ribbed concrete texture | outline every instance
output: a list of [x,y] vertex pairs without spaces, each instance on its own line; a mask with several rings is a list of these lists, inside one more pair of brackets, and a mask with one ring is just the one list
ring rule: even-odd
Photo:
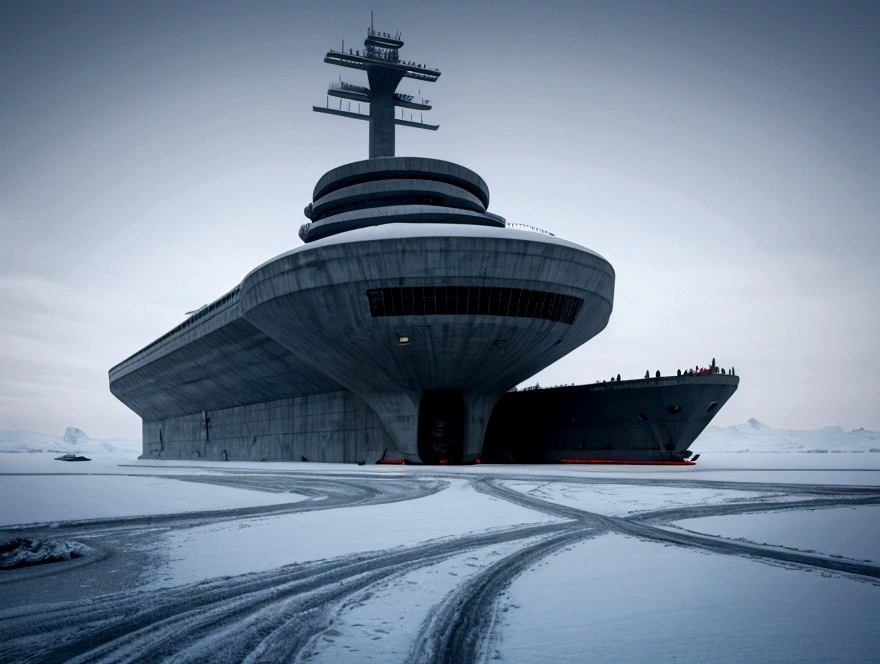
[[292,397],[341,390],[340,386],[310,365],[300,363],[291,353],[241,318],[237,292],[230,301],[171,336],[151,345],[110,370],[110,391],[146,421]]
[[354,394],[345,390],[231,408],[212,410],[187,415],[143,421],[144,458],[273,461],[365,462],[374,463],[382,457],[401,458],[373,411]]

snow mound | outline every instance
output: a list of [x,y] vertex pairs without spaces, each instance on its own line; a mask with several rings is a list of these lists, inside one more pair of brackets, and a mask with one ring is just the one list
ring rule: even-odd
[[82,454],[91,457],[113,455],[118,456],[122,455],[136,457],[142,453],[142,441],[122,438],[104,439],[93,439],[76,427],[68,427],[63,435],[54,435],[22,430],[13,431],[0,429],[0,453],[34,453],[49,452],[57,454]]
[[692,446],[695,451],[704,452],[786,452],[829,453],[856,452],[875,453],[880,452],[880,432],[871,431],[860,428],[847,433],[839,426],[829,426],[813,430],[774,429],[754,419],[750,419],[747,423],[725,427],[709,426],[699,437]]
[[10,569],[28,566],[62,561],[82,557],[87,551],[87,547],[76,542],[70,542],[58,540],[33,540],[17,538],[0,545],[0,569]]
[[67,428],[62,438],[63,442],[74,445],[88,441],[90,438],[82,430],[75,427],[67,427]]

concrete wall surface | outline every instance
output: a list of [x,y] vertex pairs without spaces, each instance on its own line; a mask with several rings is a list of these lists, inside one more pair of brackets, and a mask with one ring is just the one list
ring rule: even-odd
[[143,421],[143,458],[273,461],[301,461],[304,456],[309,461],[353,463],[363,461],[374,463],[387,453],[388,458],[401,458],[377,417],[367,405],[351,392],[341,390],[332,392],[151,420]]
[[284,398],[340,390],[340,386],[312,366],[302,363],[286,349],[242,318],[238,297],[210,318],[205,318],[183,331],[136,355],[110,370],[110,391],[146,421],[241,405],[278,400]]

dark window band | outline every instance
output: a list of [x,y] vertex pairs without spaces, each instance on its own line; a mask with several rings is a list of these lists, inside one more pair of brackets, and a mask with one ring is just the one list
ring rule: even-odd
[[487,315],[534,318],[572,324],[583,304],[582,298],[549,292],[515,288],[452,286],[375,288],[366,291],[372,317],[412,315]]

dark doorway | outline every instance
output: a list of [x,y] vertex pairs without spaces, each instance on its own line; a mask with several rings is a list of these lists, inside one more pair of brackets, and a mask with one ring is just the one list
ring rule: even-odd
[[464,410],[461,396],[454,392],[428,392],[422,397],[419,408],[418,447],[419,455],[423,463],[459,463],[462,457],[463,449]]

